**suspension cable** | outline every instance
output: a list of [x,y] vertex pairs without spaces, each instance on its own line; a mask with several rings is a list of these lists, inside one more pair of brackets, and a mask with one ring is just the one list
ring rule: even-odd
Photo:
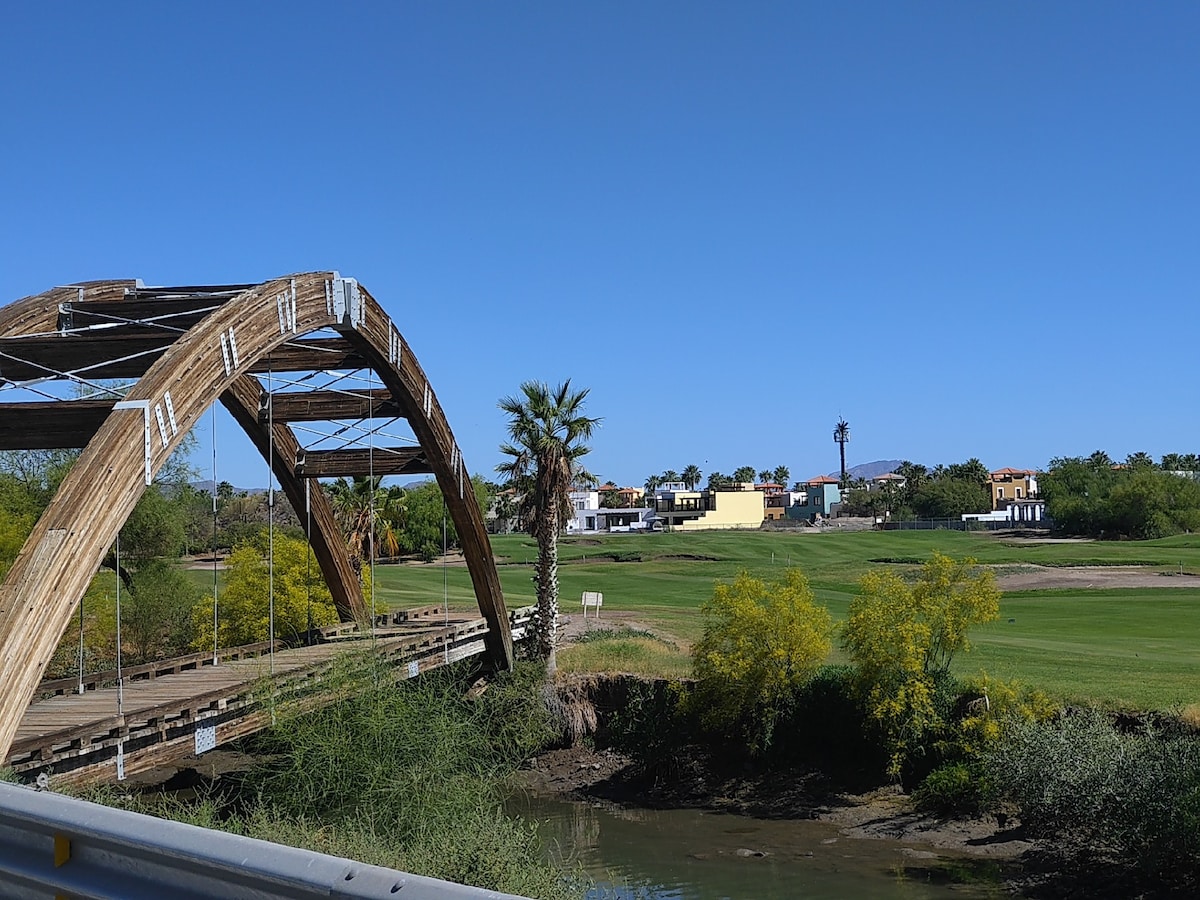
[[[442,553],[443,588],[444,627],[448,629],[448,576],[447,553],[447,507],[446,500],[443,494]],[[445,664],[449,664],[449,634],[444,632],[443,636]]]
[[116,659],[117,713],[118,717],[123,717],[123,674],[122,633],[121,602],[121,563],[120,536],[118,531],[115,547],[116,583]]
[[306,584],[307,606],[307,621],[306,644],[311,646],[313,642],[312,589],[312,577],[311,570],[313,555],[311,544],[312,525],[311,518],[310,491],[311,479],[304,479],[305,489],[306,537],[308,543],[306,550]]
[[124,737],[119,735],[125,734],[123,706],[123,662],[121,616],[121,572],[120,533],[118,529],[115,544],[116,587],[116,657],[117,715],[120,725],[120,730],[116,745],[116,773],[118,782],[126,778],[124,763]]
[[274,480],[273,461],[274,457],[273,402],[273,373],[270,366],[268,372],[268,482],[267,495],[268,517],[268,608],[270,673],[274,675],[274,640],[275,636],[274,617],[274,560],[273,551],[274,529]]
[[212,477],[213,481],[212,496],[212,552],[213,620],[213,666],[218,664],[218,544],[218,489],[216,403],[212,408]]
[[[369,606],[371,621],[371,637],[373,649],[376,643],[375,568],[375,533],[376,529],[375,506],[376,488],[374,474],[374,427],[368,431],[369,446],[368,450],[369,470],[368,483],[369,495],[369,530],[368,535],[370,580],[371,584]],[[373,387],[374,369],[368,369],[368,398],[370,415],[369,421],[373,427],[374,421],[374,391]]]
[[81,696],[85,691],[83,679],[84,673],[84,640],[85,620],[84,599],[82,596],[79,603],[79,626],[80,632],[79,636],[78,659],[78,692]]

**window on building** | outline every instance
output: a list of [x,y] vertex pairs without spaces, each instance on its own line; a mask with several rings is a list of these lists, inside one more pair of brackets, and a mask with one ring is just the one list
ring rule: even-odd
[[996,491],[996,495],[998,499],[1003,499],[1005,495],[1003,487],[997,487]]
[[1015,495],[1016,499],[1022,499],[1022,488],[1018,487],[1015,490]]

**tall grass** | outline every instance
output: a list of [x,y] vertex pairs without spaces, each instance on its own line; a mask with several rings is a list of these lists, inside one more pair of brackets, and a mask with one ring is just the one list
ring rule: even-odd
[[290,840],[307,845],[306,833],[322,843],[356,847],[354,855],[418,873],[502,891],[541,897],[571,896],[571,885],[544,864],[533,828],[505,816],[501,808],[507,778],[524,759],[556,735],[542,702],[543,669],[523,664],[512,675],[500,676],[482,693],[468,700],[462,666],[435,671],[396,685],[392,668],[367,655],[342,675],[350,699],[310,715],[284,716],[261,740],[269,762],[253,776],[259,786],[258,809],[248,822],[276,831],[283,825]]
[[565,673],[613,673],[630,674],[653,678],[681,679],[691,676],[691,657],[674,643],[643,630],[608,628],[586,632],[574,642],[559,650],[558,663],[559,671]]
[[194,803],[160,803],[152,811],[177,819],[498,891],[553,900],[582,896],[582,883],[547,864],[533,826],[506,816],[502,808],[509,776],[524,759],[558,735],[543,702],[544,668],[521,663],[514,673],[496,676],[482,693],[468,690],[471,672],[461,664],[423,674],[419,679],[395,683],[395,669],[367,654],[349,658],[336,673],[337,684],[324,684],[347,699],[314,712],[290,712],[286,701],[276,707],[277,722],[248,745],[262,763],[237,781],[234,798],[211,796]]

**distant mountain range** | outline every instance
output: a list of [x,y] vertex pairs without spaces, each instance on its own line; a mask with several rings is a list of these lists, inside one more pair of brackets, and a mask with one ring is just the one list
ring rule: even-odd
[[[847,475],[850,480],[863,479],[870,479],[893,472],[904,460],[879,460],[857,465],[847,468]],[[829,472],[829,477],[840,478],[840,471]]]

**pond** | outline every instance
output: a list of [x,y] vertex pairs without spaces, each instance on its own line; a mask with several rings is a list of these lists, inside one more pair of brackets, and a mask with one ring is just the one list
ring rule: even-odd
[[925,848],[893,841],[842,837],[836,825],[808,820],[770,820],[697,810],[626,808],[611,804],[520,794],[511,799],[509,811],[537,824],[548,854],[569,869],[581,870],[597,882],[587,900],[755,900],[875,898],[882,900],[933,900],[937,898],[994,898],[1010,896],[999,883],[999,870],[993,862],[936,856]]

